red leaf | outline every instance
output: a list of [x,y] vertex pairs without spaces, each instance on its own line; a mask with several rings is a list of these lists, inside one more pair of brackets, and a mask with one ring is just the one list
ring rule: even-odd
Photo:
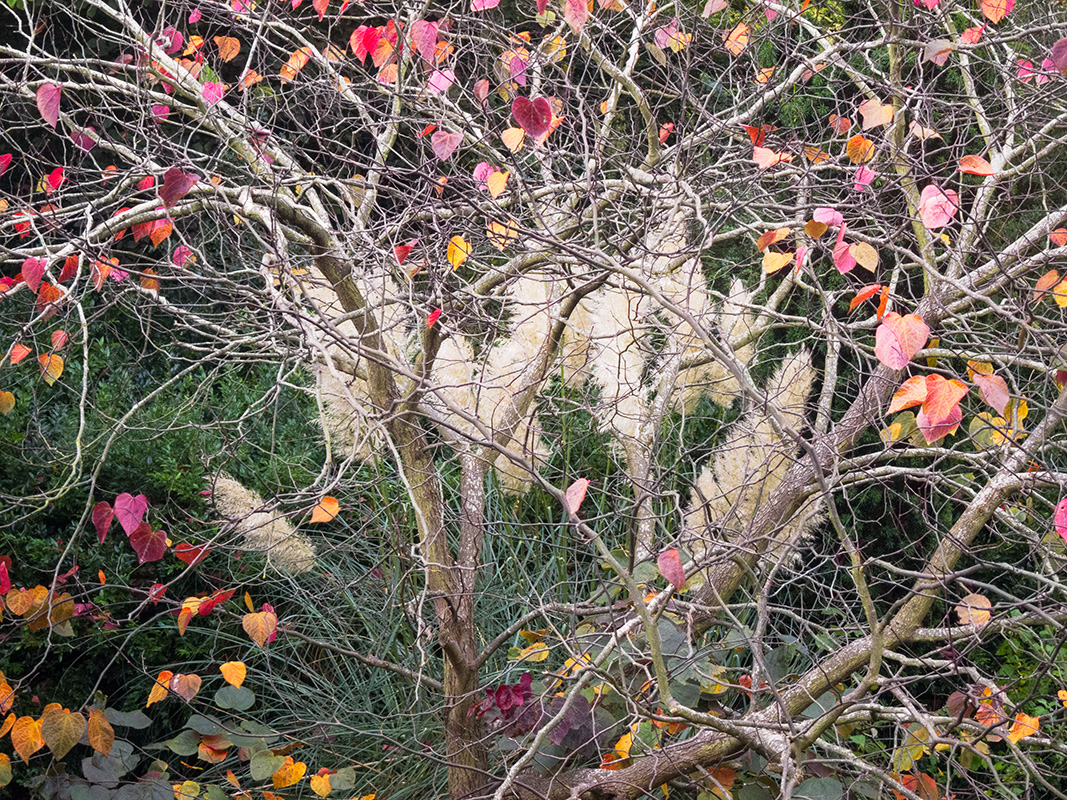
[[21,344],[13,344],[9,352],[9,362],[12,366],[18,363],[31,353],[33,351],[28,347]]
[[887,313],[876,331],[876,341],[875,354],[881,363],[894,370],[903,369],[920,349],[925,345],[929,337],[929,328],[917,314],[909,314],[903,317],[894,312]]
[[[7,563],[5,560],[0,560],[0,595],[5,595],[11,590],[12,586],[10,579]],[[6,700],[6,697],[0,695],[0,701]]]
[[329,3],[329,0],[313,0],[312,6],[317,13],[319,22],[323,19]]
[[427,327],[428,329],[432,328],[443,312],[441,308],[437,308],[427,316]]
[[56,128],[58,123],[61,89],[61,85],[49,83],[43,83],[36,92],[36,101],[38,109],[42,117],[52,128]]
[[195,546],[185,542],[181,542],[174,546],[174,555],[180,560],[191,566],[194,566],[204,560],[211,551],[211,548],[204,546]]
[[218,605],[231,599],[235,593],[236,589],[228,590],[217,590],[208,598],[201,601],[197,609],[199,615],[206,615]]
[[97,533],[100,544],[104,542],[108,531],[114,518],[114,512],[110,504],[105,501],[101,501],[94,506],[92,513],[92,520]]
[[12,161],[13,157],[11,153],[0,155],[0,176],[2,176]]
[[516,97],[512,105],[512,115],[521,128],[528,134],[536,139],[549,131],[552,120],[552,111],[551,106],[547,98],[541,97],[532,100],[525,97]]
[[127,536],[131,536],[141,524],[148,507],[148,502],[146,497],[140,494],[135,497],[127,493],[122,493],[116,499],[114,505],[114,513]]
[[139,558],[140,564],[161,560],[166,550],[166,534],[161,530],[154,531],[149,523],[143,522],[129,535],[129,541]]
[[1055,510],[1054,523],[1056,533],[1067,543],[1067,497],[1059,501]]
[[50,191],[55,191],[61,186],[65,179],[63,167],[56,167],[47,177],[47,183]]
[[657,561],[657,565],[661,574],[678,590],[682,590],[685,585],[685,571],[681,563],[680,555],[676,549],[669,549],[659,554]]
[[590,481],[584,478],[579,478],[572,483],[565,493],[564,502],[566,508],[570,514],[576,515],[585,497]]
[[174,206],[199,180],[199,176],[192,173],[186,173],[172,166],[164,175],[163,183],[159,190],[159,197],[163,201],[164,207],[168,209]]
[[399,266],[402,265],[414,247],[414,243],[410,243],[405,245],[398,245],[394,247],[394,256]]

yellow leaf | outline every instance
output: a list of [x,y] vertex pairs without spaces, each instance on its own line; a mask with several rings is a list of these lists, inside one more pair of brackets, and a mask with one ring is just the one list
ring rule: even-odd
[[521,630],[518,632],[521,637],[530,643],[534,643],[543,641],[544,637],[552,631],[546,628],[547,629],[527,630]]
[[326,495],[314,509],[310,522],[315,523],[328,522],[334,519],[339,513],[339,503],[336,498]]
[[167,694],[167,688],[174,673],[168,670],[162,670],[159,674],[151,690],[146,706],[147,707],[166,698]]
[[501,134],[501,138],[503,142],[508,148],[510,152],[515,153],[520,151],[523,147],[525,136],[525,132],[522,128],[516,127],[510,127]]
[[1057,305],[1061,308],[1067,307],[1067,278],[1065,280],[1059,283],[1053,290],[1053,297]]
[[499,171],[491,174],[487,179],[487,184],[492,198],[495,199],[505,190],[510,173],[509,171]]
[[244,594],[244,603],[250,612],[254,612],[254,606],[250,594],[246,591]]
[[5,753],[0,753],[0,787],[6,786],[12,780],[12,773],[9,756]]
[[768,252],[764,254],[763,263],[763,269],[766,274],[772,274],[782,269],[792,263],[794,256],[793,252],[784,253],[772,252]]
[[1039,731],[1040,725],[1038,717],[1031,717],[1022,713],[1017,714],[1014,722],[1008,733],[1007,739],[1014,744],[1022,739],[1035,734]]
[[41,354],[38,359],[40,364],[41,374],[44,381],[50,386],[60,377],[63,371],[64,365],[63,359],[59,356],[55,354]]
[[983,595],[973,593],[963,597],[955,609],[961,624],[981,626],[989,622],[991,615],[991,602]]
[[274,788],[284,788],[292,786],[299,782],[304,775],[307,769],[307,765],[303,762],[295,762],[291,756],[287,756],[283,765],[276,771],[272,777]]
[[547,645],[542,642],[538,642],[521,649],[517,660],[521,662],[525,661],[537,663],[541,662],[547,659],[550,651]]
[[617,759],[623,759],[628,758],[633,744],[633,732],[629,731],[619,739],[615,745],[614,749]]
[[9,732],[17,718],[17,717],[14,713],[10,713],[0,725],[0,738],[2,738]]
[[46,707],[41,718],[41,736],[53,754],[56,759],[61,759],[78,743],[86,729],[87,724],[83,714],[62,707],[56,702]]
[[0,414],[6,416],[15,408],[15,397],[13,393],[9,391],[0,391]]
[[453,270],[458,269],[467,259],[471,253],[471,245],[460,235],[454,235],[450,240],[447,247],[447,259]]
[[220,671],[227,683],[235,687],[240,688],[244,681],[247,673],[246,665],[240,661],[232,661],[224,663],[220,667]]
[[310,778],[310,787],[315,794],[321,797],[325,797],[329,795],[332,790],[329,779],[329,775],[315,775]]

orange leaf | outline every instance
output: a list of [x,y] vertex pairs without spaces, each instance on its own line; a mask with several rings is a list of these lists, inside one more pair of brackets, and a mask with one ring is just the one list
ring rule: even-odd
[[303,762],[295,762],[291,756],[287,756],[283,765],[273,774],[272,779],[274,788],[284,788],[292,786],[299,782],[303,777],[307,769],[307,765]]
[[17,718],[14,713],[9,713],[1,725],[0,726],[0,738],[3,738],[12,728]]
[[994,174],[991,164],[985,159],[979,156],[973,155],[965,155],[959,159],[959,172],[981,176],[989,176]]
[[140,285],[145,289],[149,291],[159,291],[159,283],[158,278],[154,277],[157,273],[152,268],[147,268],[140,280]]
[[980,7],[983,15],[988,19],[995,24],[1000,22],[1014,7],[1014,0],[981,0]]
[[220,671],[227,683],[238,688],[243,684],[247,673],[246,665],[240,661],[231,661],[225,663],[220,666]]
[[803,154],[807,160],[816,165],[823,163],[831,158],[830,154],[816,147],[806,146],[803,149]]
[[892,104],[882,104],[879,100],[871,98],[860,104],[857,110],[863,119],[862,128],[865,131],[891,123],[893,119],[895,111]]
[[767,148],[757,146],[753,148],[753,158],[760,169],[767,169],[781,163],[789,163],[793,161],[794,156],[790,153],[773,151]]
[[487,181],[487,185],[492,198],[495,199],[505,190],[510,173],[509,171],[497,171],[488,176]]
[[489,224],[487,231],[487,236],[491,244],[501,251],[505,250],[518,236],[518,230],[517,223],[513,220],[509,220],[507,224],[494,221]]
[[876,312],[877,319],[881,320],[886,312],[889,297],[888,293],[890,288],[886,286],[881,289],[879,306]]
[[60,377],[63,371],[64,363],[62,357],[55,354],[43,354],[38,357],[42,377],[46,384],[50,386]]
[[12,726],[10,737],[12,745],[19,756],[27,763],[32,755],[43,747],[45,743],[41,735],[41,723],[29,716],[24,716],[17,719]]
[[151,690],[146,706],[147,707],[166,698],[167,694],[167,689],[174,673],[168,670],[162,670],[159,674]]
[[90,746],[95,750],[105,756],[109,754],[113,744],[115,736],[113,728],[105,716],[103,711],[99,709],[91,709],[88,724],[88,737]]
[[873,158],[875,151],[874,143],[870,140],[861,135],[857,134],[849,139],[846,145],[846,155],[853,164],[859,164],[868,162]]
[[828,224],[812,219],[807,222],[804,229],[806,234],[813,239],[817,239],[824,235],[828,229]]
[[515,153],[520,151],[523,147],[525,136],[525,132],[522,128],[516,127],[510,127],[501,134],[501,139],[510,152]]
[[333,520],[339,514],[339,503],[336,498],[329,496],[325,496],[313,510],[310,522],[315,523],[328,522]]
[[882,289],[881,284],[874,284],[863,288],[856,294],[850,303],[849,308],[850,313],[862,302],[872,297]]
[[756,242],[757,247],[761,252],[767,249],[771,245],[777,243],[783,239],[791,232],[791,228],[787,227],[781,227],[776,229],[766,232],[759,237]]
[[729,31],[723,34],[724,45],[728,52],[735,57],[740,55],[748,45],[750,37],[750,27],[743,23],[740,23]]
[[150,240],[154,247],[158,247],[173,231],[173,224],[169,221],[158,221],[153,227],[149,236]]
[[829,121],[831,127],[837,134],[842,135],[851,129],[852,123],[849,118],[835,114],[830,114]]
[[239,86],[239,91],[244,91],[259,82],[263,80],[263,76],[253,70],[249,69],[242,77]]
[[988,598],[981,594],[972,593],[961,599],[955,610],[961,624],[981,626],[990,621],[992,605]]
[[1050,289],[1057,285],[1060,281],[1060,277],[1057,270],[1051,270],[1043,275],[1038,281],[1032,296],[1033,303],[1041,300]]
[[1022,739],[1038,733],[1040,728],[1039,717],[1031,717],[1022,713],[1016,715],[1015,721],[1009,731],[1007,739],[1014,744]]
[[283,83],[291,82],[295,78],[297,74],[308,62],[313,52],[310,47],[304,47],[292,53],[287,63],[281,67],[280,73]]
[[873,273],[879,262],[879,257],[878,253],[873,246],[864,242],[849,244],[849,253],[858,265]]
[[772,274],[782,269],[792,263],[794,256],[793,252],[784,253],[772,252],[765,253],[763,261],[763,269],[766,274]]
[[225,62],[229,62],[239,54],[241,47],[240,41],[234,37],[220,36],[215,36],[213,40],[218,47],[220,59]]
[[928,419],[937,426],[950,418],[961,399],[969,392],[969,388],[959,380],[945,378],[936,374],[926,376],[926,398],[923,404],[923,410]]
[[254,642],[261,647],[273,640],[277,630],[277,616],[268,604],[264,604],[264,610],[260,612],[250,613],[243,616],[242,621],[242,627]]
[[[0,391],[0,414],[6,416],[14,409],[16,402],[15,396],[12,392],[4,390],[5,391]],[[0,699],[3,699],[3,693],[0,689]]]
[[905,381],[895,393],[886,414],[891,414],[921,404],[926,401],[927,391],[926,382],[924,376],[915,376]]

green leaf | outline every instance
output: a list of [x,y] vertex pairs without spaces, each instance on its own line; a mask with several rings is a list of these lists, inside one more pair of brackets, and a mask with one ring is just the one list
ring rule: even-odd
[[834,778],[815,778],[806,780],[799,784],[794,791],[793,797],[799,800],[841,800],[844,793],[842,784]]
[[186,757],[197,754],[201,736],[192,730],[186,729],[181,731],[178,735],[165,742],[165,746],[172,752],[178,755]]
[[224,729],[221,724],[213,720],[198,714],[193,714],[186,723],[186,727],[191,729],[202,735],[218,735],[223,733]]
[[285,764],[285,758],[282,756],[275,756],[269,751],[265,751],[254,755],[250,761],[250,772],[253,779],[257,781],[263,781],[271,777],[281,766]]
[[104,711],[105,718],[114,726],[121,726],[139,730],[149,727],[152,723],[152,719],[141,711],[123,712],[113,708],[106,708]]
[[226,685],[219,689],[214,696],[215,703],[221,708],[239,711],[243,711],[247,710],[253,706],[255,701],[255,694],[248,688],[243,686],[239,688],[231,685]]

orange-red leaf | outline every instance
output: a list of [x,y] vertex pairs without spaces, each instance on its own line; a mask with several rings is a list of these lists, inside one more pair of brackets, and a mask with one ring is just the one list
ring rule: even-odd
[[766,232],[759,237],[756,243],[757,247],[761,252],[765,250],[770,246],[782,240],[791,232],[791,228],[787,227],[782,227]]
[[1051,270],[1043,275],[1038,281],[1035,287],[1032,298],[1033,302],[1039,302],[1046,294],[1046,293],[1060,282],[1060,277],[1057,270]]
[[881,284],[874,284],[865,287],[858,292],[851,301],[849,307],[849,312],[851,312],[861,303],[877,294],[882,288]]
[[917,376],[907,379],[894,394],[886,414],[891,414],[921,404],[926,400],[927,392],[926,382],[924,376]]
[[1050,241],[1057,246],[1061,247],[1067,244],[1067,228],[1061,228],[1056,229],[1050,233]]
[[981,176],[989,176],[995,174],[991,165],[986,159],[976,155],[965,155],[959,159],[959,172]]

